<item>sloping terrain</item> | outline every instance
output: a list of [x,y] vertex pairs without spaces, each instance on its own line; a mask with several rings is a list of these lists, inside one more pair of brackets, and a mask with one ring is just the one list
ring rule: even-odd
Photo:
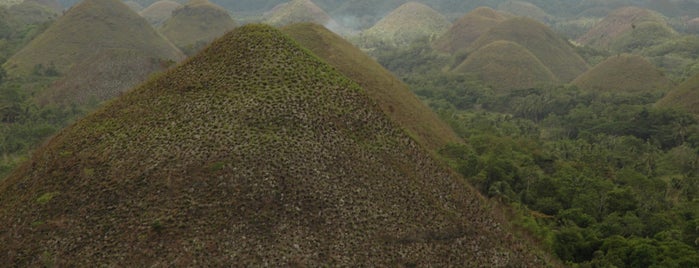
[[688,79],[672,90],[656,103],[657,105],[663,107],[678,107],[686,110],[698,116],[699,116],[699,74],[698,74]]
[[479,7],[466,14],[460,18],[451,26],[449,30],[437,39],[434,43],[434,48],[444,52],[454,53],[467,48],[479,37],[498,24],[506,20],[506,16],[488,7]]
[[16,266],[89,266],[97,263],[118,266],[224,266],[234,263],[241,266],[468,266],[543,266],[529,247],[510,235],[482,198],[451,172],[431,158],[429,152],[413,140],[380,110],[366,91],[277,30],[267,26],[249,25],[236,29],[178,67],[146,83],[58,134],[35,154],[31,160],[0,183],[0,253],[4,263]]
[[109,49],[123,49],[140,51],[153,57],[177,61],[182,59],[183,55],[176,47],[166,40],[151,27],[148,22],[118,0],[86,0],[72,8],[51,25],[47,30],[37,37],[7,61],[4,66],[8,73],[16,75],[24,75],[29,74],[38,67],[51,68],[62,74],[68,71],[72,66],[89,57]]
[[537,6],[529,2],[523,1],[509,0],[498,5],[497,9],[499,10],[519,16],[532,18],[542,22],[546,22],[552,19],[553,17],[545,12],[544,10]]
[[465,61],[455,68],[454,72],[476,74],[485,84],[490,86],[498,93],[505,93],[514,89],[526,89],[547,84],[554,84],[558,82],[556,76],[533,54],[525,48],[513,42],[499,40],[489,44],[472,53]]
[[587,64],[574,50],[571,44],[555,33],[548,27],[540,22],[529,18],[518,17],[509,19],[497,25],[481,36],[472,44],[470,51],[475,51],[495,41],[499,40],[510,41],[518,44],[525,48],[535,55],[547,68],[553,72],[560,81],[565,82],[569,82],[584,72],[589,68]]
[[308,23],[290,25],[282,29],[284,33],[289,35],[302,45],[324,60],[343,74],[360,85],[388,116],[410,132],[412,137],[425,146],[435,151],[448,143],[460,141],[457,135],[411,92],[408,87],[373,59],[347,41],[320,25]]
[[673,82],[669,79],[651,63],[641,56],[628,54],[622,54],[611,57],[595,66],[574,80],[572,84],[586,90],[603,91],[634,92],[659,92],[667,91],[674,87]]
[[650,10],[637,7],[630,6],[620,8],[615,10],[577,40],[579,43],[601,48],[611,48],[612,44],[621,36],[634,30],[643,23],[648,24],[656,24],[668,27],[666,22],[661,15],[656,12]]
[[265,19],[265,23],[275,26],[281,26],[303,22],[311,22],[323,25],[327,27],[339,27],[339,24],[332,19],[328,13],[319,7],[311,0],[291,0],[291,1],[277,5],[271,10],[264,14]]
[[161,25],[165,21],[171,17],[172,17],[172,12],[183,6],[176,2],[168,0],[162,0],[154,3],[139,12],[139,16],[140,15],[145,18],[152,25],[156,27]]
[[226,10],[206,0],[191,0],[188,3],[172,12],[172,16],[164,22],[159,31],[171,41],[179,48],[188,54],[192,54],[202,48],[209,43],[237,26],[236,22],[232,19]]
[[374,44],[386,44],[396,46],[406,45],[422,38],[426,38],[435,39],[448,30],[451,24],[443,15],[426,5],[416,2],[411,1],[402,5],[387,15],[373,26],[365,31],[363,34],[366,44],[370,47]]
[[51,10],[56,13],[60,13],[64,10],[63,9],[62,5],[56,0],[25,0],[21,3],[30,4],[36,4],[45,7],[49,8]]

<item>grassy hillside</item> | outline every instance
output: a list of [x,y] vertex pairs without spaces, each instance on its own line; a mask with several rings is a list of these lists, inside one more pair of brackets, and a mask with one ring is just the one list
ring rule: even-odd
[[306,23],[292,25],[281,29],[287,34],[349,78],[358,83],[389,117],[409,131],[418,142],[435,151],[448,143],[458,142],[459,138],[454,134],[450,127],[445,124],[408,89],[408,87],[387,70],[370,57],[344,39],[321,26],[316,24]]
[[699,74],[688,79],[672,90],[668,94],[658,101],[656,105],[662,107],[678,107],[688,111],[695,115],[699,115]]
[[624,54],[611,57],[592,68],[571,82],[582,89],[598,91],[612,91],[632,93],[655,92],[664,92],[674,87],[673,82],[669,79],[651,63],[647,60],[640,56],[628,54]]
[[470,51],[475,51],[489,44],[494,41],[501,40],[517,43],[531,52],[564,83],[572,80],[584,72],[589,68],[587,64],[574,50],[572,45],[552,31],[550,28],[540,22],[529,18],[518,17],[509,19],[499,24],[491,29],[476,40],[471,46]]
[[678,35],[670,26],[665,23],[653,22],[647,21],[632,25],[632,30],[624,33],[620,35],[611,42],[610,47],[611,50],[617,52],[639,52],[646,48],[651,47],[672,39]]
[[67,72],[70,67],[84,59],[107,49],[124,49],[140,51],[158,58],[174,60],[179,60],[183,58],[182,53],[173,45],[162,37],[141,17],[118,0],[85,0],[71,9],[54,23],[43,33],[32,41],[7,61],[4,66],[11,75],[25,75],[31,73],[39,67],[53,69],[61,74]]
[[480,36],[499,23],[507,19],[506,16],[488,7],[479,7],[466,14],[460,18],[451,26],[449,30],[437,39],[434,43],[434,48],[440,51],[454,53],[467,48]]
[[451,24],[443,15],[426,5],[415,2],[409,2],[402,5],[387,15],[373,26],[365,31],[363,35],[365,46],[370,47],[377,45],[382,45],[403,46],[423,38],[435,39],[448,30]]
[[51,10],[54,12],[58,13],[62,13],[63,9],[64,9],[62,5],[56,0],[25,0],[21,3],[28,4],[34,4],[49,8]]
[[153,58],[138,51],[113,49],[101,52],[90,57],[80,63],[75,65],[60,79],[51,84],[48,89],[41,93],[37,98],[39,104],[46,105],[50,104],[61,105],[77,105],[81,107],[85,105],[94,106],[100,102],[114,98],[144,81],[153,73],[165,70],[171,64],[161,59]]
[[172,12],[179,8],[183,6],[175,1],[166,0],[162,0],[154,3],[139,12],[139,16],[140,15],[145,18],[152,25],[156,27],[160,26],[161,24],[172,16]]
[[172,12],[172,16],[164,22],[159,31],[171,41],[179,48],[188,54],[193,54],[204,46],[237,26],[236,22],[232,19],[226,10],[206,0],[191,0],[182,7],[177,9]]
[[248,25],[235,30],[180,66],[148,82],[58,134],[27,163],[0,184],[0,225],[7,227],[0,231],[0,251],[4,262],[19,266],[82,266],[104,262],[119,266],[215,266],[235,263],[244,266],[346,266],[414,266],[460,264],[467,266],[517,265],[544,266],[522,242],[512,237],[478,194],[430,157],[429,153],[395,125],[366,94],[365,90],[270,26]]
[[667,23],[659,13],[649,10],[637,7],[629,6],[631,7],[623,7],[615,10],[604,19],[598,23],[584,35],[577,40],[578,43],[603,48],[610,48],[615,40],[621,36],[633,30],[642,23],[647,22],[658,23],[667,26]]
[[454,71],[460,73],[474,74],[478,77],[487,85],[493,88],[495,92],[503,94],[515,89],[527,89],[542,85],[559,83],[556,76],[533,54],[525,48],[513,42],[499,40],[489,44],[472,53],[463,63],[456,67]]
[[337,24],[326,12],[310,0],[291,0],[289,2],[277,5],[271,10],[265,13],[265,23],[276,26],[282,26],[295,23],[304,22],[311,22],[323,25],[333,24]]

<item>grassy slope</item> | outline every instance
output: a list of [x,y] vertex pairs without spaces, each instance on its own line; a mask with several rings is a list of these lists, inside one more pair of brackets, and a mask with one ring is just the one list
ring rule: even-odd
[[236,22],[232,19],[226,10],[206,0],[193,0],[173,12],[172,17],[165,21],[159,30],[164,35],[178,47],[184,50],[189,47],[196,46],[201,43],[208,43],[228,32],[237,26]]
[[490,29],[506,19],[505,15],[501,14],[489,7],[480,7],[468,13],[463,16],[452,25],[449,30],[437,39],[434,43],[434,48],[444,52],[454,53],[460,50],[465,49],[471,45],[475,40]]
[[423,4],[415,2],[409,2],[402,5],[387,15],[373,26],[365,31],[364,34],[369,43],[376,42],[381,42],[396,45],[404,45],[421,38],[436,38],[448,30],[451,24],[444,16],[435,10]]
[[490,86],[498,93],[504,93],[510,90],[517,89],[525,89],[534,87],[545,84],[553,84],[558,83],[556,76],[533,54],[525,48],[513,42],[500,40],[491,43],[474,52],[461,64],[455,68],[454,72],[477,74],[480,79]]
[[604,19],[598,23],[584,35],[577,40],[578,43],[603,48],[610,48],[615,39],[616,39],[624,34],[633,30],[633,26],[645,22],[653,22],[667,25],[661,15],[655,12],[646,9],[630,6],[632,7],[623,7],[615,10]]
[[674,87],[673,82],[669,80],[666,76],[648,61],[640,56],[628,54],[624,54],[611,57],[595,66],[574,80],[572,84],[586,90],[605,91],[636,92],[660,92],[667,91]]
[[445,124],[408,89],[408,87],[387,70],[370,57],[344,39],[319,25],[308,23],[296,24],[283,28],[283,31],[351,79],[367,90],[367,94],[374,99],[386,114],[413,134],[412,136],[422,144],[431,149],[436,150],[450,142],[458,142],[460,138]]
[[448,170],[432,160],[428,152],[395,126],[357,84],[346,78],[285,35],[268,26],[248,25],[235,30],[177,68],[148,82],[58,134],[25,165],[0,184],[0,241],[0,253],[4,262],[22,266],[54,265],[61,266],[87,266],[98,263],[120,266],[223,266],[233,263],[243,266],[267,264],[273,266],[340,266],[461,265],[469,267],[503,265],[541,266],[526,246],[507,234],[481,197]]
[[88,57],[105,49],[128,49],[140,51],[158,58],[177,60],[183,59],[182,53],[173,45],[161,36],[143,19],[119,0],[87,0],[75,6],[59,19],[48,29],[8,60],[4,67],[12,74],[27,74],[31,72],[35,65],[40,64],[44,66],[54,65],[59,72],[64,73],[73,65]]
[[699,74],[685,81],[677,87],[670,91],[667,95],[657,102],[657,106],[672,107],[679,107],[685,109],[690,112],[694,114],[699,116]]
[[473,44],[469,50],[475,51],[489,44],[494,41],[501,40],[510,41],[519,44],[531,52],[564,83],[572,80],[589,68],[586,62],[577,54],[569,43],[556,34],[547,26],[532,19],[519,17],[509,19],[499,24],[480,37]]
[[166,0],[162,0],[154,3],[139,12],[139,14],[147,20],[151,25],[155,26],[159,26],[168,19],[172,16],[172,12],[179,8],[183,6],[175,1]]
[[311,22],[324,25],[330,23],[335,23],[327,13],[310,0],[292,0],[288,2],[278,5],[272,10],[265,14],[265,23],[276,26],[282,26],[295,23],[304,22]]

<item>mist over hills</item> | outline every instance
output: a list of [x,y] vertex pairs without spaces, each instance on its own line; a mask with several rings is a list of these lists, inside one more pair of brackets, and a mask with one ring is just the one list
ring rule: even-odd
[[144,84],[60,133],[36,153],[32,160],[0,183],[0,222],[7,227],[0,234],[6,242],[0,245],[4,260],[19,266],[43,264],[47,259],[58,265],[78,265],[109,262],[116,265],[212,265],[225,263],[291,265],[333,264],[410,265],[463,264],[469,266],[504,264],[542,265],[541,260],[526,250],[526,246],[507,234],[479,195],[442,166],[382,112],[360,86],[346,78],[285,35],[268,26],[248,25],[231,32],[180,66]]

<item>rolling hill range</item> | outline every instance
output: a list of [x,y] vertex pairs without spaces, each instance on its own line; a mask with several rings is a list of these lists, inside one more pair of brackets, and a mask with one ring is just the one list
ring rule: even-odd
[[188,54],[192,54],[205,46],[216,38],[237,27],[237,23],[233,20],[225,9],[212,3],[207,0],[190,0],[188,3],[172,12],[172,16],[164,22],[158,30],[180,49]]
[[34,39],[5,63],[4,67],[11,75],[27,75],[39,66],[55,68],[57,72],[62,74],[68,71],[71,67],[84,59],[108,49],[123,49],[139,51],[157,58],[179,61],[184,57],[180,50],[166,40],[151,27],[146,20],[138,15],[119,0],[86,0],[72,8],[51,25],[47,30]]
[[472,45],[469,50],[473,52],[495,41],[499,40],[510,41],[518,44],[525,48],[535,55],[548,69],[552,71],[561,82],[567,82],[572,80],[584,72],[589,68],[587,64],[574,50],[572,45],[552,31],[551,29],[542,23],[530,18],[517,17],[509,19],[497,25],[479,37]]
[[572,84],[586,90],[635,93],[644,92],[665,92],[674,87],[673,82],[668,78],[650,62],[641,56],[628,54],[622,54],[613,56],[598,64],[574,80]]
[[468,48],[475,40],[490,29],[494,27],[501,22],[505,21],[508,18],[503,14],[488,7],[479,7],[466,14],[460,18],[451,26],[449,30],[440,37],[434,42],[434,48],[444,52],[454,53],[460,50]]
[[445,124],[409,90],[407,86],[373,59],[347,41],[320,25],[309,23],[301,23],[282,28],[283,32],[289,35],[303,46],[309,49],[343,74],[360,85],[366,92],[390,118],[397,122],[412,134],[413,138],[430,149],[436,151],[448,143],[459,142],[460,140],[450,127]]
[[698,74],[688,79],[672,90],[667,93],[663,98],[658,101],[656,105],[662,107],[678,107],[687,110],[695,115],[699,116],[699,74]]
[[468,73],[477,75],[485,84],[490,86],[494,89],[496,93],[505,93],[511,90],[518,89],[526,89],[548,84],[554,84],[559,82],[555,75],[533,54],[530,51],[514,42],[499,40],[487,45],[470,54],[466,60],[453,70],[458,73]]
[[543,266],[529,246],[511,236],[480,196],[463,181],[430,157],[429,153],[390,120],[361,87],[298,45],[294,40],[269,26],[247,25],[234,30],[176,68],[149,81],[58,134],[27,163],[0,183],[0,240],[0,253],[6,262],[18,266],[38,266],[48,262],[60,266],[82,266],[105,262],[117,266],[219,266],[233,263],[243,266],[347,266],[414,266],[459,264],[466,266]]
[[411,1],[402,5],[391,12],[373,26],[363,33],[364,42],[370,47],[374,44],[386,44],[396,46],[404,46],[422,38],[426,38],[435,39],[448,30],[451,24],[443,15],[426,5],[416,2]]
[[156,27],[160,26],[161,24],[172,16],[172,12],[179,8],[183,6],[176,2],[168,0],[162,0],[154,3],[139,12],[139,14],[147,20],[152,25]]
[[616,48],[617,50],[629,44],[623,44],[630,42],[636,42],[651,41],[665,36],[674,34],[674,32],[669,26],[661,14],[650,10],[631,6],[629,7],[623,7],[615,10],[576,41],[582,44],[607,49]]

